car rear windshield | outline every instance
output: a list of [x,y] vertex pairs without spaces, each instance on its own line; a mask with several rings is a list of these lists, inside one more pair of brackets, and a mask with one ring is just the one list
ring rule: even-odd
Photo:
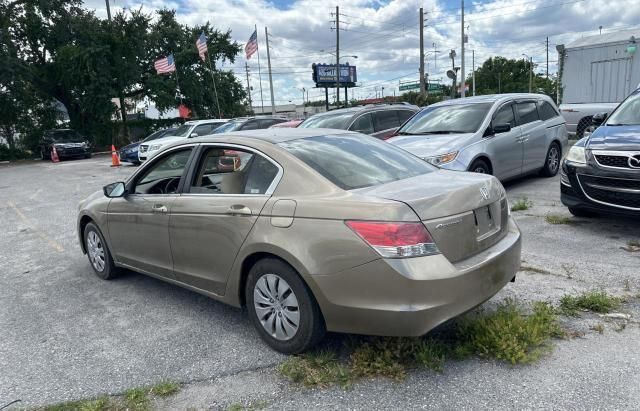
[[47,132],[47,133],[50,138],[56,141],[80,141],[78,142],[84,141],[83,137],[80,134],[73,130],[55,130]]
[[320,128],[341,129],[345,129],[350,125],[350,121],[353,117],[354,113],[352,112],[342,112],[344,113],[339,113],[320,115],[311,117],[303,122],[297,127],[302,128]]
[[367,137],[360,135],[326,135],[293,140],[278,144],[311,167],[338,187],[347,190],[373,186],[404,179],[432,172],[434,168],[424,161],[401,149],[372,137]]
[[478,131],[492,106],[492,103],[476,103],[472,104],[459,104],[430,107],[418,113],[405,124],[402,128],[398,130],[398,134],[443,134],[466,133],[474,133]]
[[626,99],[615,111],[607,121],[607,126],[640,125],[640,91],[637,91]]
[[216,128],[212,131],[212,134],[224,133],[225,132],[235,131],[239,129],[244,123],[243,121],[230,121]]

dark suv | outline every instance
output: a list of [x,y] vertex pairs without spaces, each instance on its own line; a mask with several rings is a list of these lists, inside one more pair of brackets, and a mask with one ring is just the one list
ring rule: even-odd
[[369,105],[340,109],[314,115],[306,120],[297,127],[302,128],[322,128],[341,129],[359,132],[364,134],[368,134],[381,139],[386,139],[392,136],[399,127],[416,113],[420,109],[416,106],[400,104],[382,104],[378,105]]
[[250,130],[261,129],[265,129],[277,124],[289,121],[289,119],[280,117],[268,116],[258,116],[254,117],[241,117],[232,119],[227,123],[215,129],[212,134],[226,133],[226,132]]
[[593,125],[598,127],[592,134],[579,140],[570,150],[562,165],[561,176],[561,200],[575,216],[588,216],[592,214],[624,214],[635,218],[640,217],[640,89],[638,89],[619,105],[608,117],[605,113],[597,114],[593,117]]
[[67,158],[78,157],[91,158],[91,147],[87,139],[74,130],[70,129],[54,129],[45,131],[42,139],[40,142],[40,153],[42,160],[51,159],[52,152],[54,145],[60,159]]

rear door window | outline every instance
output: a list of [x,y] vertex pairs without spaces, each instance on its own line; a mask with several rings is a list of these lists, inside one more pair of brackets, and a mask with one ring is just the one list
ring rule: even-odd
[[376,132],[396,128],[400,125],[396,111],[397,110],[386,110],[382,111],[378,111],[373,113],[374,123],[374,131]]
[[559,115],[549,102],[545,101],[539,101],[538,104],[538,108],[540,116],[543,121],[545,121],[558,116]]
[[204,136],[209,134],[212,130],[212,125],[210,124],[202,124],[195,127],[191,134],[195,133],[199,136]]
[[250,130],[259,129],[260,127],[258,120],[248,120],[244,125],[239,128],[241,130]]
[[516,103],[516,107],[518,114],[519,121],[519,125],[530,123],[535,121],[540,120],[535,102],[531,101],[526,102],[522,102]]
[[350,131],[354,131],[366,134],[372,134],[374,131],[373,122],[371,113],[366,113],[356,119],[349,129]]

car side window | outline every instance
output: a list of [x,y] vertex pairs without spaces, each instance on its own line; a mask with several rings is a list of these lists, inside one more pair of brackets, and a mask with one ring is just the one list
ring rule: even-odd
[[537,110],[536,103],[532,101],[522,102],[516,103],[516,108],[518,113],[519,121],[519,125],[521,125],[536,121],[540,119]]
[[220,147],[210,147],[204,151],[198,163],[198,167],[188,190],[192,193],[207,194],[265,194],[278,173],[278,167],[263,156],[249,151]]
[[209,134],[210,130],[211,130],[211,126],[207,124],[203,124],[195,127],[189,135],[190,137],[191,135],[191,134],[195,133],[199,136],[203,136]]
[[373,123],[371,113],[367,113],[362,115],[356,119],[349,129],[350,131],[354,131],[366,134],[372,134],[374,131]]
[[259,120],[259,124],[257,128],[259,129],[263,129],[268,128],[272,125],[277,123],[279,121],[272,119],[261,119],[263,120]]
[[248,120],[244,125],[239,128],[239,130],[251,130],[258,129],[260,128],[259,121],[257,120]]
[[173,151],[154,161],[136,182],[133,190],[134,194],[169,194],[176,193],[181,178],[185,170],[192,148]]
[[549,102],[545,101],[539,101],[538,104],[538,109],[542,120],[545,121],[558,116],[560,115],[557,112]]
[[399,125],[403,124],[416,113],[410,110],[398,110],[397,112],[399,120]]
[[492,122],[492,126],[500,124],[510,124],[512,128],[516,126],[516,122],[512,104],[506,104],[499,109],[494,116]]
[[374,123],[374,131],[376,132],[390,129],[395,128],[399,126],[399,122],[396,110],[384,110],[382,111],[378,111],[373,113]]

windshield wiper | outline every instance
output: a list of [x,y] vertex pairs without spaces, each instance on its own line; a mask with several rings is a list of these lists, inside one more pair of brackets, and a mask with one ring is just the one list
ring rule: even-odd
[[438,130],[434,131],[428,131],[416,133],[412,134],[419,135],[440,134],[459,134],[466,133],[466,131],[452,130]]
[[609,123],[605,125],[608,126],[635,126],[640,125],[640,124],[634,123]]

